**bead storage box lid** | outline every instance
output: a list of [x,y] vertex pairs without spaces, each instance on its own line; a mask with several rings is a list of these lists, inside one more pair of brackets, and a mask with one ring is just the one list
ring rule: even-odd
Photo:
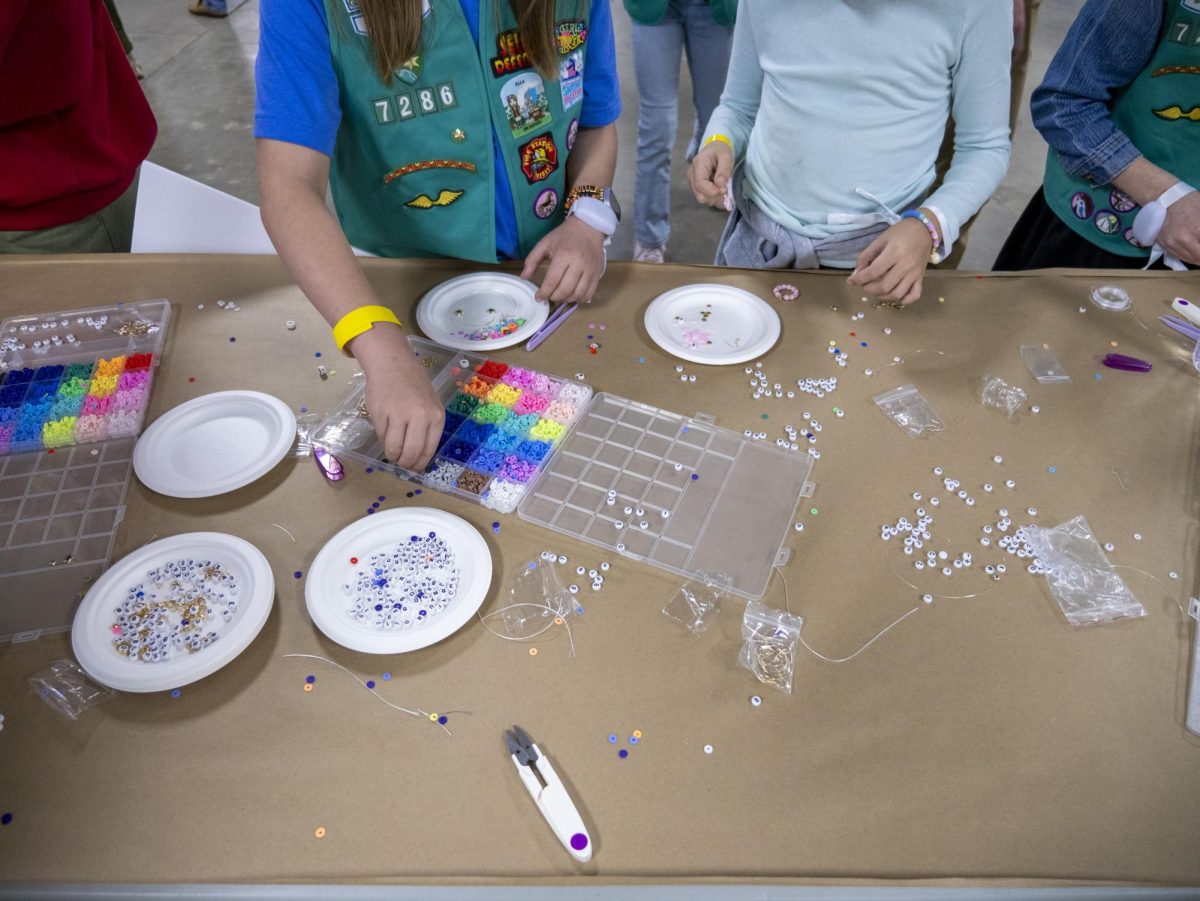
[[709,417],[687,417],[610,394],[598,393],[519,506],[520,518],[688,578],[710,577],[741,597],[758,600],[765,593],[774,567],[786,563],[790,553],[783,546],[801,498],[811,496],[815,487],[809,479],[814,461],[809,455],[780,449],[716,426]]
[[347,472],[354,472],[351,462],[371,471],[379,469],[505,513],[513,512],[592,399],[593,388],[580,382],[505,363],[468,352],[449,349],[420,338],[408,336],[415,353],[423,361],[437,395],[447,411],[444,427],[435,457],[424,473],[411,472],[388,462],[363,405],[366,385],[359,384],[322,422],[313,435],[313,443],[324,446],[338,456]]
[[171,314],[169,301],[154,300],[37,315],[16,316],[0,322],[0,455],[71,446],[139,434]]

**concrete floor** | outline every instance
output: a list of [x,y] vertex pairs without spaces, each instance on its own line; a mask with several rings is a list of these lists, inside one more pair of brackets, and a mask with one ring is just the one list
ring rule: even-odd
[[[144,87],[159,121],[159,137],[149,157],[155,162],[248,201],[258,204],[252,131],[254,95],[253,70],[258,38],[258,0],[232,0],[228,19],[200,18],[187,14],[185,0],[115,0],[145,75]],[[1047,147],[1028,121],[1028,95],[1036,85],[1084,0],[1043,0],[1033,45],[1025,101],[1015,134],[1011,167],[1004,182],[972,228],[962,268],[988,270],[1006,236],[1040,181]],[[667,259],[689,263],[710,263],[725,214],[696,204],[687,186],[683,155],[691,127],[690,81],[684,65],[680,94],[680,126],[672,173],[672,235]],[[632,216],[636,143],[637,97],[630,50],[629,20],[618,0],[612,0],[624,112],[618,124],[620,147],[615,189]],[[611,256],[626,260],[632,252],[632,222],[625,223],[614,238]]]

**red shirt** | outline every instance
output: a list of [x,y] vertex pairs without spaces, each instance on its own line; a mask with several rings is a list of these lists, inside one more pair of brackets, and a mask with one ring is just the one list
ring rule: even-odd
[[0,0],[0,230],[34,230],[70,223],[96,212],[116,200],[129,186],[154,141],[157,131],[154,116],[126,57],[103,0]]

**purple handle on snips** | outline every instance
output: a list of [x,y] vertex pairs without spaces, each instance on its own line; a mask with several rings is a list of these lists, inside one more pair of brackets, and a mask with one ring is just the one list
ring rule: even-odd
[[1102,361],[1103,365],[1109,368],[1125,371],[1136,372],[1150,372],[1153,365],[1148,361],[1122,354],[1107,354]]
[[312,450],[313,457],[318,467],[327,480],[334,482],[339,481],[344,477],[344,469],[337,457],[320,445],[313,445]]

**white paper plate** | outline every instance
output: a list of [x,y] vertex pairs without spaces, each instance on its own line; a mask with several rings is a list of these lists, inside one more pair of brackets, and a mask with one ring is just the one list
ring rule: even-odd
[[215,496],[250,484],[268,472],[285,457],[295,440],[297,420],[291,410],[278,398],[259,392],[239,390],[213,393],[196,398],[170,410],[152,423],[136,444],[132,461],[137,477],[151,490],[171,497],[192,498]]
[[[471,524],[456,516],[434,508],[406,507],[364,517],[339,532],[320,550],[309,569],[304,590],[308,611],[318,629],[334,642],[355,651],[379,654],[397,654],[424,648],[449,636],[465,625],[481,605],[489,590],[492,571],[491,553],[483,537]],[[454,554],[459,576],[455,597],[445,608],[427,621],[404,630],[384,631],[369,624],[358,623],[346,612],[353,602],[342,588],[373,554],[390,549],[414,535],[427,535],[431,531],[444,538]],[[357,566],[349,562],[352,557],[361,561]]]
[[[117,690],[132,692],[155,692],[183,686],[213,673],[237,657],[257,637],[273,606],[274,580],[268,560],[255,546],[236,536],[213,532],[199,532],[179,535],[157,541],[132,552],[106,571],[87,593],[76,614],[71,633],[73,651],[81,667],[95,680]],[[211,560],[220,564],[238,581],[238,609],[228,624],[218,617],[204,628],[220,635],[214,643],[195,652],[177,651],[170,660],[149,664],[120,655],[113,647],[113,628],[117,608],[125,598],[128,589],[144,581],[149,570],[180,559]]]
[[647,308],[644,320],[649,337],[660,347],[676,357],[692,362],[713,365],[728,365],[752,360],[769,350],[780,337],[781,325],[776,311],[764,300],[739,288],[716,284],[696,284],[670,290],[657,297]]
[[[531,338],[545,321],[549,312],[549,304],[535,300],[536,285],[511,275],[491,272],[466,274],[446,281],[432,289],[421,298],[416,311],[418,325],[431,340],[448,347],[465,350],[494,350],[519,344]],[[489,337],[505,324],[516,326],[513,330],[498,337]]]

